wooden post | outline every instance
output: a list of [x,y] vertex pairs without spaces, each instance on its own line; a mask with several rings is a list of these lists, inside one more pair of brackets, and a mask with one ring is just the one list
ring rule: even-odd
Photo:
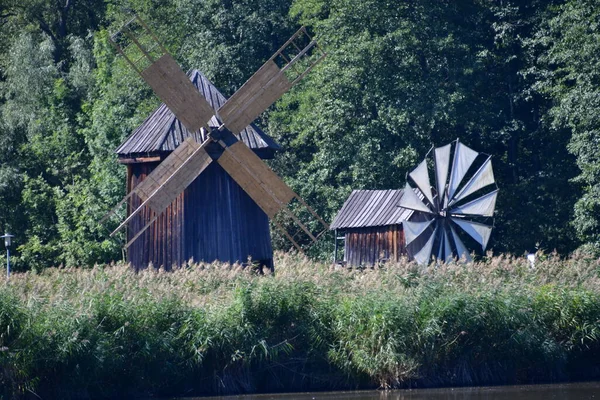
[[337,229],[335,229],[334,232],[334,253],[333,262],[334,264],[337,262],[338,250],[338,242],[337,233]]

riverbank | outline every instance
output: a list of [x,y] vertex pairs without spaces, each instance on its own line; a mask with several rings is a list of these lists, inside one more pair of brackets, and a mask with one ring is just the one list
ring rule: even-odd
[[136,274],[123,265],[90,269],[51,269],[39,274],[16,274],[0,286],[0,394],[8,399],[16,394],[36,393],[44,398],[116,398],[120,397],[225,394],[279,391],[525,383],[600,378],[600,261],[580,255],[564,260],[544,255],[532,270],[525,259],[494,257],[476,264],[422,268],[408,262],[365,271],[341,269],[314,263],[296,255],[278,254],[275,261],[276,274],[263,276],[241,269],[216,264],[188,266],[172,272],[148,271]]

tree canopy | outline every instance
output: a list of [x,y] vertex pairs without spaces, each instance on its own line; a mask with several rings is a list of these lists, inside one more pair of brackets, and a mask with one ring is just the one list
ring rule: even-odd
[[145,17],[184,69],[199,68],[225,95],[230,95],[303,23],[329,52],[325,60],[257,122],[285,148],[272,163],[273,168],[329,222],[352,189],[394,189],[403,187],[406,175],[433,145],[440,146],[457,138],[476,150],[492,155],[500,192],[491,246],[494,252],[520,253],[542,249],[566,254],[582,246],[600,251],[600,95],[600,5],[593,1],[535,0],[498,2],[434,0],[387,2],[372,0],[128,0],[60,0],[6,0],[0,6],[0,149],[0,226],[16,234],[18,269],[38,269],[54,265],[87,265],[121,259],[122,238],[108,239],[108,229],[97,222],[125,193],[124,168],[118,165],[114,150],[160,102],[107,42],[108,33],[116,30],[132,10]]

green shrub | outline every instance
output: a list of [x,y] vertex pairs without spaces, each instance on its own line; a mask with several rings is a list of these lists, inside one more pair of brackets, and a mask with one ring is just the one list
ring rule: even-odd
[[545,256],[532,270],[525,259],[492,256],[478,263],[419,267],[409,262],[363,270],[339,269],[294,255],[277,254],[276,275],[258,275],[241,267],[215,264],[188,265],[169,273],[151,269],[137,273],[122,265],[89,269],[49,269],[39,273],[14,274],[0,289],[0,397],[9,398],[33,392],[45,398],[108,398],[351,388],[396,388],[416,383],[421,386],[530,382],[600,377],[597,361],[600,357],[600,261],[583,255],[564,260],[553,255]]

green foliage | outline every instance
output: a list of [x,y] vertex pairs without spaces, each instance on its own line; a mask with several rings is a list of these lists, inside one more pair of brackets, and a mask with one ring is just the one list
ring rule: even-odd
[[554,16],[541,26],[533,43],[540,48],[539,65],[537,89],[554,100],[553,105],[547,114],[555,129],[565,129],[573,133],[567,147],[575,157],[580,171],[575,181],[583,187],[583,195],[577,200],[573,224],[581,240],[588,244],[598,252],[600,248],[600,181],[600,146],[598,142],[600,114],[598,110],[598,98],[600,78],[599,68],[600,64],[596,56],[600,48],[598,25],[600,21],[600,9],[594,1],[568,1],[558,9]]
[[0,395],[9,398],[31,391],[44,398],[93,398],[142,397],[326,389],[453,385],[533,382],[554,379],[598,378],[596,366],[600,351],[600,267],[598,259],[580,255],[566,260],[540,253],[534,270],[524,258],[495,257],[481,263],[420,267],[408,262],[367,270],[335,269],[295,255],[276,254],[276,275],[259,275],[234,265],[189,265],[168,273],[151,269],[137,273],[124,265],[86,269],[47,269],[40,273],[18,273],[0,287]]
[[[121,259],[122,236],[112,241],[107,234],[123,216],[123,211],[103,227],[96,221],[124,196],[125,169],[117,163],[114,150],[159,103],[151,91],[109,44],[106,37],[130,16],[128,10],[140,12],[184,68],[200,68],[225,94],[230,95],[303,23],[317,37],[329,56],[258,121],[285,149],[269,164],[327,221],[331,221],[352,189],[402,188],[406,175],[433,145],[440,146],[456,138],[479,151],[491,154],[500,190],[494,234],[490,243],[494,252],[520,253],[542,248],[567,254],[583,244],[593,251],[598,251],[600,190],[597,136],[597,27],[600,7],[594,1],[532,0],[521,2],[454,2],[430,0],[414,3],[348,0],[192,0],[68,1],[61,4],[47,0],[5,1],[0,5],[0,203],[5,211],[0,216],[0,226],[16,234],[15,269],[39,269],[55,265],[90,265]],[[323,240],[309,252],[321,260],[331,257],[331,240]],[[289,241],[274,231],[274,247],[287,250]]]

